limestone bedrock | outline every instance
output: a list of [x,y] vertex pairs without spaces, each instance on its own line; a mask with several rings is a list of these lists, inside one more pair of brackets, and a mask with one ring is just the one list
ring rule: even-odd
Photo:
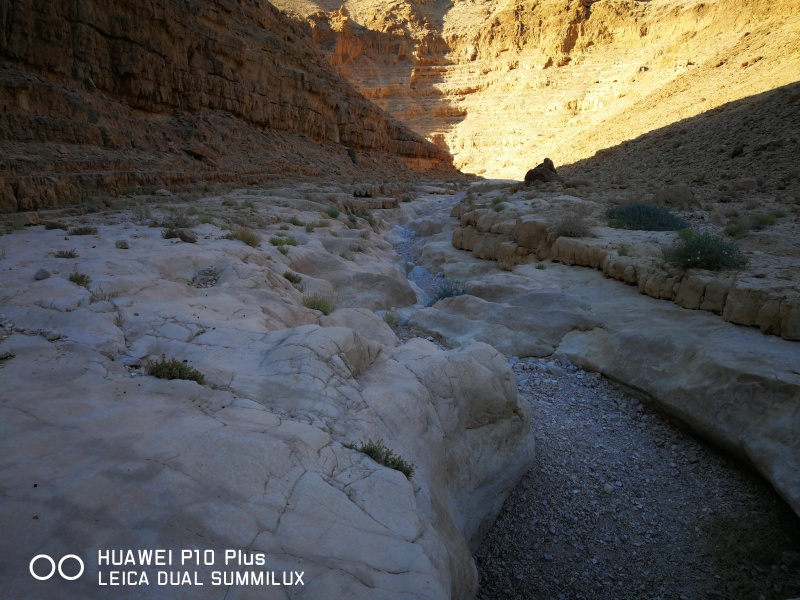
[[[470,551],[495,518],[505,498],[534,458],[529,408],[517,401],[515,377],[502,353],[478,341],[447,352],[421,338],[401,344],[382,318],[357,303],[362,294],[370,308],[398,306],[413,298],[396,254],[367,224],[326,217],[308,201],[297,201],[303,210],[279,206],[253,192],[226,196],[192,204],[214,217],[194,226],[197,244],[168,239],[127,212],[93,217],[97,235],[77,236],[37,227],[0,237],[2,289],[0,427],[0,553],[4,561],[0,581],[5,598],[98,598],[98,581],[110,568],[97,566],[100,549],[211,549],[218,556],[215,567],[191,567],[206,585],[169,588],[169,598],[306,598],[437,599],[474,597],[478,580]],[[304,573],[302,588],[211,585],[211,569],[218,569],[225,548],[265,554],[268,571]],[[86,573],[77,581],[36,581],[28,572],[30,559],[43,553],[57,558],[74,553],[86,563]],[[205,383],[149,377],[139,365],[164,356],[177,359],[205,374]],[[416,468],[410,479],[344,444],[378,440]],[[243,214],[244,204],[263,239],[259,248],[223,236],[222,223]],[[309,295],[338,293],[339,309],[327,316],[302,304]],[[114,587],[114,598],[165,597],[165,587]],[[277,221],[277,214],[318,224],[312,232]],[[362,245],[351,259],[340,257],[339,241]],[[291,234],[298,246],[273,246],[266,239]],[[75,270],[91,277],[87,289],[67,280]],[[166,220],[170,213],[154,204],[152,219]],[[55,258],[53,252],[73,249],[77,258]],[[53,273],[48,280],[33,279],[40,267]],[[303,280],[294,286],[284,274],[291,272]],[[346,284],[339,273],[354,274]]]
[[601,271],[550,262],[518,265],[510,272],[501,270],[497,263],[479,259],[446,243],[447,233],[419,242],[421,266],[467,282],[468,295],[445,299],[410,315],[411,323],[446,341],[480,340],[517,356],[565,356],[581,368],[602,373],[662,409],[705,438],[751,463],[800,515],[800,373],[800,344],[737,325],[709,312],[685,309],[671,302],[653,299],[622,283],[605,277]]

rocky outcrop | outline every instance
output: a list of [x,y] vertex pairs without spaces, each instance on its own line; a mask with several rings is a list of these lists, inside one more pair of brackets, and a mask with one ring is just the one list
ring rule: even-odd
[[[685,308],[710,311],[735,324],[758,327],[765,333],[779,336],[789,340],[800,340],[800,292],[792,279],[794,271],[792,258],[754,255],[749,270],[741,273],[678,269],[664,263],[661,251],[675,242],[676,233],[640,232],[594,226],[593,235],[577,238],[558,236],[554,224],[560,216],[578,206],[599,213],[597,205],[576,197],[544,192],[530,204],[513,184],[493,189],[485,184],[476,184],[464,201],[454,207],[451,214],[459,219],[459,225],[452,231],[452,243],[455,248],[471,251],[477,258],[497,261],[502,269],[511,271],[518,265],[536,261],[548,260],[600,270],[606,276],[636,287],[640,292],[653,298],[670,300]],[[756,276],[755,271],[768,271],[771,277]],[[636,256],[627,255],[632,248]],[[496,210],[503,203],[504,210]]]
[[551,159],[545,157],[544,161],[526,173],[524,179],[525,183],[529,185],[537,182],[548,183],[561,180]]
[[195,181],[254,180],[282,172],[310,175],[323,172],[342,177],[372,171],[452,169],[449,156],[383,113],[332,72],[309,43],[306,33],[267,2],[243,3],[226,0],[207,2],[160,0],[145,5],[130,1],[115,4],[113,12],[97,1],[74,5],[68,2],[31,3],[14,0],[0,8],[0,84],[4,90],[0,102],[0,136],[6,158],[0,170],[0,210],[32,210],[87,198],[96,188],[114,193],[140,185],[186,184]]
[[[270,198],[247,193],[195,202],[191,206],[213,214],[213,223],[195,224],[196,243],[180,243],[126,213],[94,218],[95,236],[64,236],[62,231],[31,228],[2,237],[6,256],[0,276],[5,297],[0,325],[0,367],[3,371],[0,546],[5,561],[0,586],[26,599],[93,597],[111,568],[98,564],[98,549],[173,550],[177,563],[181,548],[215,552],[216,563],[160,568],[129,566],[126,570],[148,573],[150,585],[119,587],[113,594],[120,599],[160,593],[155,571],[192,572],[200,585],[186,592],[197,598],[264,597],[264,585],[214,585],[212,572],[250,572],[303,573],[304,585],[293,590],[307,598],[471,598],[478,584],[471,552],[534,455],[529,407],[517,401],[515,377],[503,355],[486,344],[472,343],[448,352],[421,338],[401,344],[382,318],[358,305],[358,292],[374,301],[380,281],[352,278],[353,296],[339,297],[341,308],[328,315],[306,307],[308,295],[336,295],[325,274],[348,267],[388,279],[396,256],[377,239],[360,235],[344,217],[307,232],[301,227],[291,232],[298,245],[252,247],[223,236],[219,226],[239,218],[246,201],[263,220],[262,237],[280,237],[279,218],[313,219],[324,205],[298,199],[304,211],[287,208],[293,195],[272,189]],[[40,582],[29,576],[28,562],[41,552],[58,557],[71,552],[85,561],[86,573],[77,581]],[[146,374],[141,365],[166,355],[202,372],[206,382],[160,379]],[[415,469],[410,479],[354,448],[369,440],[380,442]],[[325,246],[353,232],[364,248],[350,261]],[[75,259],[29,252],[31,247],[77,250]],[[88,289],[68,280],[74,270],[89,276]],[[223,564],[224,550],[240,552],[249,558]],[[386,287],[383,296],[401,302],[404,290]],[[153,206],[151,219],[166,219],[170,211]],[[35,280],[39,268],[48,268],[51,278]],[[116,247],[120,237],[129,240],[127,250]],[[251,566],[258,555],[265,566]]]
[[[497,264],[447,246],[436,236],[421,254],[420,264],[431,271],[442,270],[446,276],[464,280],[468,295],[441,300],[431,307],[408,315],[411,322],[452,344],[479,338],[519,357],[546,355],[568,358],[573,364],[602,374],[623,385],[625,389],[661,409],[699,435],[752,464],[800,515],[800,488],[796,474],[800,464],[800,378],[796,372],[800,350],[797,343],[731,324],[708,312],[684,310],[673,303],[660,302],[609,279],[595,269],[582,269],[551,262],[519,265],[511,272],[500,271]],[[644,247],[629,242],[632,249]],[[517,330],[526,335],[515,338]]]

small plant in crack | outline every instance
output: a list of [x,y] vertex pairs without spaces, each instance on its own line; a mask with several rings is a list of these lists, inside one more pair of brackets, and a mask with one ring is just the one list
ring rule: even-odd
[[358,442],[360,444],[348,443],[343,444],[346,448],[362,452],[377,462],[383,465],[401,472],[410,480],[416,467],[396,454],[381,441],[369,440]]
[[154,361],[149,361],[146,366],[146,374],[162,379],[170,380],[177,379],[189,380],[194,381],[201,385],[205,385],[205,376],[198,370],[190,366],[184,361],[174,358],[167,359],[163,354],[162,358]]

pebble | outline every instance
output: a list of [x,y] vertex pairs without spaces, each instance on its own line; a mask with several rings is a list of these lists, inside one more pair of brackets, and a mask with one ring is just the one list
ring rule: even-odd
[[34,275],[34,279],[38,281],[39,280],[43,280],[48,278],[52,275],[51,274],[48,270],[42,268],[37,271]]
[[[800,521],[769,485],[741,465],[674,426],[665,416],[618,389],[598,374],[587,373],[582,377],[567,373],[562,360],[520,358],[512,364],[518,379],[518,395],[531,403],[536,441],[536,462],[508,497],[501,513],[475,554],[480,581],[478,600],[524,600],[539,598],[639,600],[643,598],[759,598],[778,600],[800,597]],[[755,552],[771,557],[763,569],[756,561]]]

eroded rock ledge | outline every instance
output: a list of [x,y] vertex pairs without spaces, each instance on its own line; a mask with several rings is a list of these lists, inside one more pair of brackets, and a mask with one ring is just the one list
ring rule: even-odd
[[[553,231],[553,221],[559,215],[579,207],[591,213],[602,214],[602,208],[577,196],[537,191],[521,191],[518,184],[476,184],[475,192],[453,208],[452,215],[460,220],[452,235],[453,247],[470,251],[478,258],[497,261],[501,269],[512,271],[515,266],[535,261],[549,260],[600,270],[608,277],[637,287],[639,292],[653,298],[670,300],[687,309],[700,309],[721,315],[724,320],[741,325],[758,327],[761,331],[790,340],[800,340],[800,293],[794,279],[796,270],[790,257],[767,257],[771,274],[767,279],[747,271],[742,273],[676,269],[664,265],[660,250],[670,246],[676,238],[675,233],[621,231],[606,227],[595,227],[592,237],[560,237]],[[755,256],[756,267],[762,267],[761,260]],[[495,210],[502,202],[503,210]]]

